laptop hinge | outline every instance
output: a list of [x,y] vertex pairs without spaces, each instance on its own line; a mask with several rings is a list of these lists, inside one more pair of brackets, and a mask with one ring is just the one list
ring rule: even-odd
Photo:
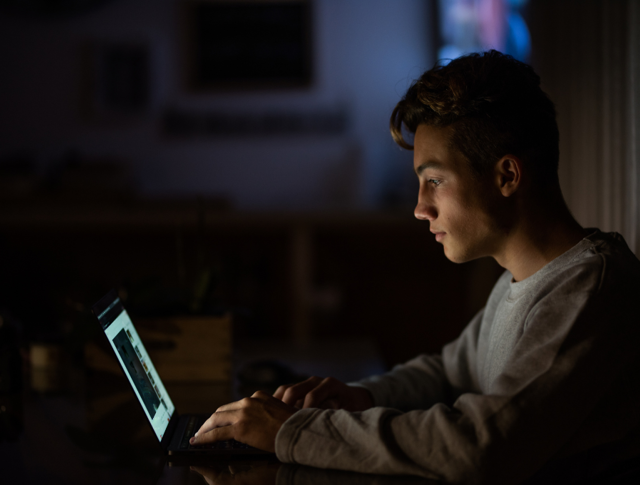
[[179,420],[179,416],[177,412],[174,412],[172,416],[165,432],[163,436],[160,444],[164,450],[168,450],[173,436],[175,432],[178,425]]

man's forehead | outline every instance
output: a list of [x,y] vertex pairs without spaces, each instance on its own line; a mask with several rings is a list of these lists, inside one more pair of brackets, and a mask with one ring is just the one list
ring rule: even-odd
[[420,125],[416,131],[414,138],[414,166],[417,170],[419,166],[425,165],[423,169],[430,168],[441,168],[447,164],[447,160],[450,156],[449,139],[449,131],[442,128],[424,125]]
[[433,159],[438,161],[447,156],[449,149],[450,134],[448,128],[435,127],[426,125],[419,125],[414,136],[414,152],[421,158]]
[[427,170],[441,172],[464,172],[471,169],[468,162],[462,153],[450,146],[451,127],[437,127],[426,125],[419,125],[414,138],[414,170],[418,176]]
[[416,128],[414,136],[414,142],[416,138],[421,138],[434,139],[439,140],[446,144],[451,136],[453,127],[449,125],[450,126],[436,126],[423,123]]
[[414,168],[417,175],[419,176],[426,170],[435,170],[442,171],[447,170],[447,166],[437,160],[429,159],[431,160],[422,161],[418,160],[414,161]]

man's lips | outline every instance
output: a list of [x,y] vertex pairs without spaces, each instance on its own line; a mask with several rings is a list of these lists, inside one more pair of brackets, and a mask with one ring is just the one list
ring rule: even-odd
[[432,232],[435,236],[436,241],[439,242],[440,242],[445,235],[447,233],[438,231],[431,230],[430,232]]

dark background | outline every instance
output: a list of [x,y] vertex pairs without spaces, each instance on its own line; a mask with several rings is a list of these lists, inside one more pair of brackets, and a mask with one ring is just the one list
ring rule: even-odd
[[[287,71],[285,50],[262,52],[282,60],[282,80],[269,70],[247,69],[233,84],[233,42],[211,47],[225,30],[198,37],[194,13],[212,3],[171,0],[110,0],[76,10],[76,2],[34,2],[26,10],[13,1],[0,2],[0,312],[20,330],[23,340],[64,342],[75,353],[90,336],[90,306],[112,287],[117,289],[134,317],[233,312],[235,344],[254,341],[307,342],[353,338],[373,342],[388,367],[421,352],[435,352],[456,336],[483,304],[501,269],[490,259],[458,265],[448,262],[427,227],[412,216],[417,187],[410,154],[394,145],[388,133],[388,115],[414,78],[433,65],[440,42],[437,2],[421,0],[308,1],[299,28],[304,31]],[[545,37],[545,11],[553,2],[539,2],[532,27],[532,62],[552,77],[562,66],[544,61],[555,53]],[[209,52],[222,66],[198,74],[201,52]]]

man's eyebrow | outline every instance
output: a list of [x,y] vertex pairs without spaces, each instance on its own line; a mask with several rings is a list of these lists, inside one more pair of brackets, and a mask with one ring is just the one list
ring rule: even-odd
[[441,163],[434,161],[427,161],[416,167],[415,171],[418,176],[422,176],[421,175],[424,170],[431,169],[439,169],[443,171],[444,167]]

